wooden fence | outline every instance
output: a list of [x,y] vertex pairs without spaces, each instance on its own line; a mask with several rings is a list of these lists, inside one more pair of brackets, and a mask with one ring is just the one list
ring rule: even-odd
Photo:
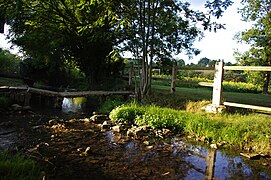
[[[180,67],[175,64],[177,63],[173,63],[171,81],[171,86],[170,90],[173,94],[176,90],[176,82],[178,82],[181,80],[177,80],[177,71],[180,70],[190,70],[200,72],[214,72],[214,83],[202,82],[197,82],[198,85],[208,87],[213,87],[212,102],[211,106],[207,107],[207,111],[217,112],[220,111],[223,106],[228,106],[235,107],[244,108],[263,111],[267,112],[271,112],[271,108],[267,107],[258,106],[245,104],[242,104],[230,102],[223,102],[222,99],[223,91],[223,87],[222,83],[223,81],[224,71],[229,70],[236,70],[257,71],[271,71],[271,67],[265,66],[224,66],[224,62],[217,62],[214,67]],[[132,80],[134,73],[134,68],[136,68],[132,65],[130,66],[129,81],[129,85],[131,85]],[[152,78],[158,80],[164,80],[161,78]]]
[[222,105],[235,107],[251,109],[263,111],[271,112],[271,108],[267,107],[258,106],[243,104],[234,103],[230,102],[223,102],[222,99],[223,86],[222,86],[224,71],[227,70],[237,70],[256,71],[271,71],[271,67],[263,66],[224,66],[224,63],[222,62],[217,62],[215,66],[215,70],[214,79],[213,88],[212,105],[211,110],[217,112]]

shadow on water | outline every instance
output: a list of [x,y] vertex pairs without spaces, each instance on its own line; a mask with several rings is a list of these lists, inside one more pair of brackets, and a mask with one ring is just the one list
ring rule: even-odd
[[[174,137],[169,139],[159,140],[153,142],[153,146],[151,150],[145,153],[139,152],[144,148],[141,148],[142,142],[135,140],[125,140],[123,135],[116,133],[112,131],[107,131],[106,134],[107,141],[111,146],[117,148],[119,145],[123,150],[127,159],[133,159],[140,154],[144,154],[144,157],[142,157],[142,161],[146,161],[150,158],[158,158],[162,156],[161,153],[165,152],[165,150],[169,152],[168,159],[172,159],[171,157],[179,158],[185,161],[180,161],[179,168],[180,169],[184,166],[188,166],[189,170],[184,173],[186,174],[184,179],[190,180],[193,179],[221,179],[219,180],[228,179],[270,179],[270,169],[262,165],[260,161],[256,160],[249,160],[242,157],[236,154],[231,154],[222,150],[212,149],[204,147],[204,145],[195,145],[186,141],[181,138]],[[122,143],[118,145],[118,141],[122,138]],[[180,171],[178,173],[183,173],[185,172]],[[176,175],[177,178],[181,176]]]

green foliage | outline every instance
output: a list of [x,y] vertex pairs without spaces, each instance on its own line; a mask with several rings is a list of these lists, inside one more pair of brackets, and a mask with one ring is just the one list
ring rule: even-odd
[[145,113],[141,116],[136,116],[135,123],[135,124],[140,125],[148,125],[152,127],[153,128],[157,128],[161,129],[164,128],[168,128],[172,130],[177,130],[175,131],[181,132],[183,131],[185,122],[189,117],[189,114],[188,116],[184,116],[182,113],[172,109],[166,108],[161,108],[154,106],[147,106],[146,109]]
[[3,110],[9,109],[8,108],[11,104],[12,103],[10,99],[8,97],[0,95],[0,111]]
[[207,67],[208,63],[209,65],[210,59],[205,57],[203,58],[202,58],[198,61],[198,65],[201,67]]
[[113,109],[124,104],[127,104],[128,102],[123,100],[122,98],[118,97],[112,97],[112,96],[109,98],[105,100],[107,101],[102,102],[101,106],[100,106],[98,111],[101,113],[105,114],[109,114]]
[[[243,2],[243,7],[240,11],[242,15],[244,21],[249,21],[253,23],[251,28],[245,31],[240,33],[236,36],[239,41],[244,43],[250,44],[251,48],[246,52],[242,53],[237,52],[236,57],[237,61],[242,65],[253,66],[271,66],[271,50],[270,45],[271,35],[270,31],[271,27],[270,21],[271,13],[271,2],[267,0],[248,0]],[[270,84],[270,73],[263,72],[265,73],[254,73],[254,79],[263,84],[263,93],[268,93],[268,87]],[[248,79],[251,80],[251,78]]]
[[241,82],[227,81],[229,82],[225,81],[223,83],[223,89],[224,91],[239,92],[254,93],[258,93],[262,92],[261,86],[257,85],[257,84]]
[[19,67],[20,61],[21,61],[19,57],[15,55],[10,53],[8,50],[4,50],[0,48],[0,74],[9,75],[19,75]]
[[192,81],[196,81],[194,80],[198,79],[198,81],[209,81],[209,82],[213,80],[214,78],[214,73],[212,72],[199,72],[190,70],[187,70],[183,71],[178,71],[177,76],[177,77],[179,80]]
[[154,128],[168,128],[175,131],[196,137],[202,138],[207,142],[212,143],[216,143],[225,141],[228,145],[232,145],[241,148],[251,148],[255,151],[267,152],[271,150],[269,144],[271,143],[270,136],[271,130],[270,126],[271,124],[269,115],[253,114],[244,115],[236,114],[220,114],[216,115],[201,113],[193,113],[154,106],[143,106],[133,103],[131,104],[127,104],[116,108],[110,113],[110,117],[115,122],[134,123],[138,125],[148,125]]
[[25,85],[21,79],[9,78],[0,77],[0,86],[21,86]]
[[[239,74],[226,74],[225,80],[223,82],[223,91],[236,92],[257,93],[263,92],[262,91],[262,87],[259,83],[247,82],[243,82],[245,78],[244,77],[243,75]],[[177,87],[181,87],[196,88],[201,87],[199,83],[200,82],[209,82],[209,83],[213,82],[213,73],[205,73],[189,71],[188,72],[187,74],[182,73],[182,72],[177,75],[178,80],[182,80],[180,81],[176,81],[176,85]],[[171,86],[170,85],[171,80],[169,75],[154,75],[154,77],[161,78],[165,80],[154,80],[152,81],[153,85],[167,86]]]
[[32,160],[23,156],[24,155],[17,154],[13,155],[6,152],[2,152],[1,154],[0,152],[0,169],[1,169],[0,173],[1,179],[6,180],[14,179],[18,179],[33,180],[42,179],[42,175],[41,170],[36,163]]
[[10,37],[13,43],[21,47],[24,52],[35,61],[43,66],[42,70],[47,69],[47,73],[60,77],[52,79],[53,83],[63,83],[65,87],[65,78],[61,77],[65,70],[65,62],[75,63],[86,76],[92,88],[104,78],[117,74],[115,72],[121,68],[120,64],[116,65],[116,60],[112,52],[114,44],[122,38],[118,36],[117,31],[122,23],[121,14],[122,12],[120,8],[124,2],[114,1],[72,1],[68,0],[60,1],[43,1],[33,0],[35,1],[22,0],[14,2],[13,0],[8,0],[0,2],[0,9],[5,13],[6,23],[10,25],[11,31]]
[[138,117],[136,116],[140,116],[144,114],[146,110],[142,107],[135,103],[131,103],[128,105],[123,105],[116,108],[111,111],[109,115],[110,119],[114,122],[121,122],[130,123],[134,122],[134,120]]

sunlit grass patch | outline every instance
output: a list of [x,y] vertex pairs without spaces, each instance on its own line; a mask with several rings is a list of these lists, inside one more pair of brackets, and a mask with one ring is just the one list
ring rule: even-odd
[[271,119],[269,115],[257,114],[249,114],[245,115],[239,114],[217,114],[217,115],[202,113],[194,113],[167,108],[163,108],[155,106],[144,106],[133,103],[131,104],[123,105],[111,111],[110,118],[115,122],[133,123],[139,125],[148,125],[154,128],[162,129],[163,128],[168,128],[182,134],[191,135],[195,137],[203,137],[207,143],[213,143],[226,142],[227,145],[242,148],[248,148],[255,151],[267,152],[271,152],[270,144],[271,128]]

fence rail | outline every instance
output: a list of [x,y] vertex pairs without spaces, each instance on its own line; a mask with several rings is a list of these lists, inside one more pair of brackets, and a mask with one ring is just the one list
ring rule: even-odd
[[239,70],[258,71],[271,71],[271,67],[261,66],[224,66],[224,63],[222,62],[217,62],[215,68],[216,69],[214,77],[213,91],[212,104],[212,111],[219,111],[219,108],[221,108],[221,105],[236,107],[250,109],[262,111],[271,112],[271,108],[267,107],[258,106],[245,104],[241,104],[230,102],[222,102],[222,92],[223,88],[222,84],[224,72],[224,70]]
[[271,112],[271,108],[267,107],[258,106],[243,104],[228,102],[226,102],[222,103],[226,106],[228,106],[242,108],[257,110],[262,111]]
[[223,69],[226,70],[240,70],[255,71],[271,71],[271,67],[269,66],[270,67],[266,66],[224,66]]

